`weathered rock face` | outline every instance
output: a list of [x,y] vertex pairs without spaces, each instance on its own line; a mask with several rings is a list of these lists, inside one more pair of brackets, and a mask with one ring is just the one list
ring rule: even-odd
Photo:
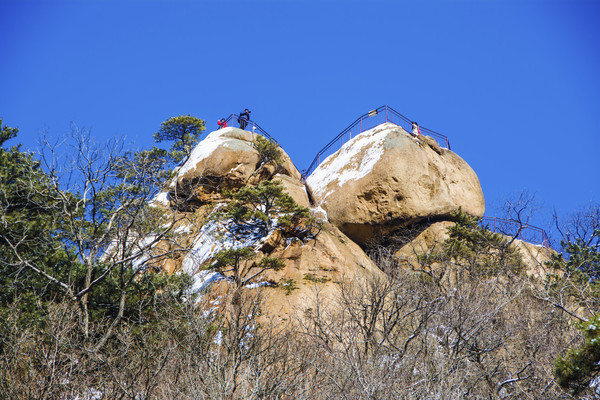
[[432,224],[425,229],[409,242],[398,250],[395,254],[395,256],[403,267],[411,268],[414,267],[419,267],[418,256],[441,251],[441,247],[444,241],[449,238],[448,229],[451,226],[455,223],[448,221],[441,221]]
[[[286,266],[282,271],[269,271],[264,277],[275,282],[279,282],[280,286],[271,290],[267,293],[270,305],[270,311],[275,315],[284,316],[298,311],[302,312],[313,305],[316,290],[322,300],[330,300],[334,298],[337,287],[336,283],[345,280],[353,280],[357,275],[383,274],[362,249],[331,224],[326,224],[325,229],[318,235],[317,239],[304,243],[297,241],[290,243],[281,242],[267,255],[271,257],[277,257],[285,262]],[[297,287],[291,293],[287,292],[281,282],[291,281]]]
[[[440,221],[432,224],[422,231],[408,243],[396,251],[395,256],[401,267],[408,268],[414,268],[419,269],[423,267],[419,263],[419,256],[441,251],[443,242],[449,238],[448,228],[455,224],[449,221]],[[525,267],[524,271],[526,275],[539,283],[543,281],[547,273],[558,274],[562,272],[550,268],[545,263],[550,261],[555,253],[552,249],[519,240],[515,240],[512,244],[520,253]],[[507,240],[512,239],[507,236]]]
[[[447,229],[454,223],[444,219],[460,207],[469,214],[480,216],[484,213],[484,202],[477,176],[461,158],[449,151],[439,147],[433,138],[422,136],[416,139],[394,124],[383,124],[356,137],[321,165],[307,181],[312,197],[312,205],[300,174],[283,151],[282,163],[264,162],[251,143],[255,137],[252,133],[234,128],[227,128],[212,133],[194,149],[190,158],[180,169],[167,197],[166,191],[154,201],[164,208],[175,208],[185,216],[173,231],[184,233],[178,240],[180,247],[192,250],[162,261],[161,267],[170,273],[182,270],[194,277],[193,291],[201,292],[212,286],[212,292],[226,290],[231,280],[216,272],[206,270],[220,250],[245,246],[251,246],[257,257],[243,263],[250,269],[264,257],[274,257],[286,263],[284,269],[266,271],[251,281],[254,286],[267,284],[264,291],[268,314],[282,318],[303,312],[313,304],[317,292],[321,300],[335,298],[338,282],[358,276],[383,274],[357,243],[364,244],[380,234],[386,234],[408,225],[412,225],[407,244],[395,253],[396,261],[403,268],[419,268],[419,255],[437,251],[448,236]],[[267,235],[247,240],[232,232],[228,223],[211,217],[227,200],[221,195],[224,189],[257,184],[264,180],[278,180],[299,205],[307,207],[326,226],[315,239],[291,235],[281,228],[274,227]],[[550,255],[550,251],[525,243],[514,243],[522,254],[530,276],[543,277],[543,263]],[[449,284],[454,284],[455,276],[448,273]],[[169,250],[173,244],[166,242],[159,244]],[[427,218],[440,220],[429,225]]]
[[514,244],[518,249],[521,254],[524,263],[526,267],[526,274],[530,277],[535,279],[539,282],[543,282],[546,277],[546,274],[555,274],[561,276],[563,272],[549,267],[546,263],[552,260],[552,256],[556,254],[552,249],[519,240],[515,240]]
[[325,160],[307,179],[307,185],[317,206],[321,207],[327,212],[328,220],[359,244],[365,244],[382,234],[386,234],[408,224],[427,219],[447,219],[451,213],[461,208],[464,212],[476,216],[483,216],[485,206],[483,194],[477,176],[464,160],[451,151],[439,148],[432,138],[424,137],[414,138],[401,128],[393,124],[385,123],[361,134],[345,144],[340,150]]
[[282,149],[282,162],[278,165],[273,162],[262,163],[261,157],[252,144],[256,135],[247,131],[231,127],[212,132],[194,148],[189,158],[183,166],[179,169],[177,179],[171,186],[169,194],[170,199],[179,199],[188,206],[195,206],[213,201],[219,201],[221,190],[239,187],[248,184],[255,184],[262,180],[270,179],[273,175],[278,174],[292,178],[295,182],[301,182],[301,175],[286,153]]

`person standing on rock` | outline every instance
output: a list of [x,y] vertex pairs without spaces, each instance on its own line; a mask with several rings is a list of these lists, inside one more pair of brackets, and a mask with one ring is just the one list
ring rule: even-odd
[[415,137],[419,136],[421,133],[420,127],[418,126],[417,122],[412,122],[412,135]]
[[241,129],[245,129],[247,125],[250,116],[251,110],[250,112],[247,108],[239,115],[238,122],[239,124]]
[[223,118],[221,118],[218,122],[218,124],[219,128],[217,129],[227,128],[225,127],[227,127],[227,123],[225,119]]

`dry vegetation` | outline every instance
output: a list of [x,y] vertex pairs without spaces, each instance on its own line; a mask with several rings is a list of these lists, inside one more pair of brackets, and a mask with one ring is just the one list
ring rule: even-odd
[[[262,312],[261,290],[235,289],[219,298],[204,296],[196,306],[165,300],[154,305],[156,318],[152,323],[123,324],[105,347],[99,350],[88,347],[79,332],[77,310],[66,302],[53,306],[44,326],[36,329],[17,329],[18,314],[3,324],[0,339],[1,358],[0,387],[4,398],[193,399],[248,399],[253,398],[344,399],[478,399],[573,398],[556,386],[552,370],[553,362],[577,336],[569,323],[571,316],[544,298],[547,294],[510,268],[493,275],[463,268],[456,274],[457,259],[437,257],[435,263],[424,268],[435,272],[430,274],[398,267],[388,250],[381,248],[372,256],[387,274],[383,277],[364,276],[339,283],[338,298],[326,303],[320,298],[317,284],[313,304],[308,304],[303,317],[289,323],[269,320]],[[101,320],[94,328],[101,333],[105,328]],[[452,285],[442,277],[453,276]]]
[[[555,359],[583,342],[572,321],[590,319],[600,310],[598,287],[590,277],[600,266],[585,259],[569,268],[558,256],[554,263],[564,271],[541,282],[527,277],[521,257],[509,239],[477,227],[476,220],[460,214],[443,245],[417,253],[409,262],[400,264],[393,252],[407,241],[406,234],[386,239],[385,246],[374,246],[370,255],[383,274],[358,276],[336,283],[335,298],[321,296],[319,286],[335,284],[307,275],[315,290],[313,298],[292,320],[271,319],[263,295],[274,288],[248,289],[244,284],[228,285],[221,281],[218,289],[190,297],[185,290],[190,283],[183,274],[170,276],[156,272],[155,262],[182,255],[187,246],[174,234],[186,213],[165,213],[148,206],[169,174],[158,150],[102,158],[89,140],[77,140],[76,159],[82,181],[78,191],[65,192],[58,183],[58,175],[43,173],[31,155],[0,147],[2,223],[0,227],[0,399],[523,399],[571,399],[574,395],[559,388],[555,376]],[[593,398],[597,393],[588,385],[590,376],[565,375],[579,381],[578,396]],[[599,372],[600,345],[590,342],[588,348],[598,351],[598,360],[591,358],[592,377]],[[0,145],[16,135],[16,130],[4,127],[0,132]],[[594,237],[600,237],[600,214],[595,214]],[[565,358],[565,371],[578,363]],[[152,238],[143,247],[136,238]],[[258,185],[265,190],[275,191],[274,185]],[[299,225],[289,219],[291,230]],[[582,270],[595,265],[586,276]]]

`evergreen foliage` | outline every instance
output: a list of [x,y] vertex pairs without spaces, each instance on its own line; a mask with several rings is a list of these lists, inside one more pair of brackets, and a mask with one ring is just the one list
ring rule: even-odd
[[[234,192],[226,191],[225,195],[231,200],[224,210],[213,215],[213,219],[221,221],[225,220],[227,228],[237,239],[241,243],[247,242],[248,237],[254,243],[265,237],[274,229],[279,229],[285,234],[291,234],[295,237],[300,237],[300,232],[310,228],[303,226],[302,221],[312,220],[306,207],[299,206],[290,195],[285,192],[280,181],[263,181],[255,186],[245,186]],[[281,260],[271,257],[263,257],[258,263],[250,261],[256,256],[254,250],[249,246],[222,250],[216,254],[214,263],[207,268],[219,272],[224,275],[230,277],[238,288],[245,286],[267,270],[281,270],[285,265]]]
[[[17,301],[23,309],[29,310],[23,316],[26,323],[38,320],[44,312],[37,307],[55,298],[60,289],[54,282],[50,282],[27,266],[27,263],[67,278],[71,264],[76,264],[73,254],[62,246],[59,227],[65,222],[57,200],[58,195],[51,183],[50,177],[41,170],[39,162],[33,158],[32,154],[21,152],[19,144],[8,149],[0,147],[0,308],[6,309]],[[0,146],[10,139],[16,137],[19,129],[3,126],[0,118]]]
[[510,245],[509,238],[493,232],[484,226],[480,226],[478,218],[465,214],[460,210],[452,216],[456,223],[448,229],[449,237],[444,243],[442,257],[450,259],[471,273],[485,275],[496,275],[507,270],[513,273],[520,273],[523,269],[521,255],[515,247]]
[[257,151],[261,158],[261,165],[271,161],[275,162],[276,164],[280,164],[282,160],[282,153],[280,149],[278,144],[272,141],[267,139],[260,135],[257,135],[255,139],[253,140],[252,145]]
[[[582,294],[595,299],[593,309],[597,310],[600,297],[600,284],[597,280],[600,269],[600,229],[593,229],[589,238],[576,237],[571,241],[564,239],[561,243],[565,254],[555,254],[549,266],[564,272],[563,276],[552,276],[548,277],[547,285],[551,293],[556,292],[570,297],[581,304],[585,304],[587,299],[583,298]],[[595,314],[588,321],[578,322],[576,325],[583,335],[584,343],[578,347],[569,350],[567,355],[556,359],[554,366],[554,371],[560,386],[575,393],[581,392],[588,388],[591,381],[597,377],[600,372],[600,314]]]
[[584,342],[580,347],[570,350],[566,356],[560,357],[555,361],[554,372],[560,386],[570,390],[574,393],[579,393],[587,389],[593,379],[597,377],[600,372],[600,315],[596,315],[586,322],[576,324],[577,328],[581,331],[584,337]]
[[215,219],[231,219],[234,234],[243,234],[257,230],[260,237],[264,236],[276,225],[284,229],[292,229],[299,223],[301,219],[309,217],[308,209],[297,204],[289,194],[285,193],[280,181],[263,181],[255,186],[246,186],[234,192],[226,192],[226,195],[232,199],[224,212],[216,213]]
[[169,156],[176,162],[184,161],[189,157],[194,146],[198,141],[201,134],[205,129],[205,121],[189,115],[173,117],[161,123],[160,129],[152,136],[158,144],[164,141],[173,141],[170,149]]
[[566,255],[566,259],[561,255],[556,256],[552,263],[552,267],[559,268],[568,274],[583,273],[591,280],[597,280],[600,276],[600,229],[594,229],[589,239],[585,239],[578,237],[571,241],[561,241],[561,245]]
[[[144,323],[152,321],[154,303],[161,297],[176,299],[175,293],[181,295],[190,282],[186,276],[166,276],[155,271],[155,263],[164,257],[165,253],[152,248],[158,241],[175,243],[176,236],[170,231],[177,218],[148,204],[170,172],[166,168],[165,151],[144,151],[136,153],[123,153],[115,146],[104,149],[95,148],[87,132],[76,132],[71,153],[73,160],[68,166],[70,187],[62,188],[60,168],[49,164],[49,172],[44,172],[33,155],[21,152],[18,146],[0,149],[0,314],[6,315],[17,306],[23,323],[43,322],[49,306],[71,301],[78,306],[81,332],[85,338],[101,346],[108,341],[121,321]],[[100,335],[91,336],[91,325],[108,319],[113,323]],[[0,144],[16,136],[17,128],[2,127]],[[42,160],[54,160],[53,154],[42,154]]]
[[243,287],[253,282],[253,280],[267,270],[281,270],[286,264],[282,261],[273,257],[264,257],[257,263],[250,261],[256,256],[251,247],[242,247],[222,250],[216,254],[214,263],[207,268],[216,271],[230,278],[238,289]]

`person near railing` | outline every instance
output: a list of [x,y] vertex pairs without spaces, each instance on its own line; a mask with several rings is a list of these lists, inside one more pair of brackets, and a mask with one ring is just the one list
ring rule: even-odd
[[418,123],[413,121],[412,124],[412,135],[415,137],[419,136],[421,133],[420,126],[419,128]]
[[245,130],[246,127],[250,118],[250,116],[251,110],[250,112],[247,108],[243,111],[245,112],[240,113],[238,120],[238,122],[240,126],[240,128]]
[[227,120],[226,122],[225,118],[221,118],[218,122],[218,124],[219,128],[217,129],[219,129],[226,128],[227,126]]

